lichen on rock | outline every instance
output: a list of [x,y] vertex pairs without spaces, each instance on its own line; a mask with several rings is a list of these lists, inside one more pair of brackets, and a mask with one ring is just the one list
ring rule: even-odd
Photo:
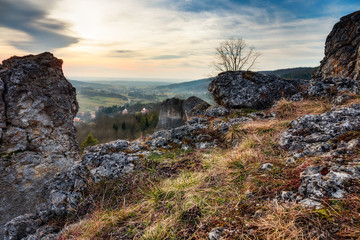
[[65,78],[62,71],[62,65],[63,61],[46,52],[38,55],[31,55],[23,57],[12,57],[4,61],[0,70],[0,168],[0,213],[1,217],[0,226],[14,217],[22,214],[34,212],[37,204],[43,201],[42,189],[46,181],[53,177],[56,172],[70,168],[78,158],[78,147],[73,119],[78,110],[75,88]]

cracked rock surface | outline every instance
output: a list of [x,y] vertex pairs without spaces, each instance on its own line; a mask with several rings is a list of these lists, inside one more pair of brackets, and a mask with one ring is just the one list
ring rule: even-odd
[[314,75],[315,79],[319,80],[327,78],[345,78],[357,80],[360,80],[360,53],[359,49],[360,43],[360,10],[355,12],[341,18],[339,22],[335,24],[332,30],[326,39],[325,48],[325,55],[318,70]]
[[324,197],[335,198],[343,198],[346,193],[346,186],[353,181],[358,181],[360,178],[360,167],[358,158],[351,161],[344,161],[342,157],[353,153],[359,148],[360,140],[358,135],[360,123],[360,104],[355,104],[346,108],[335,108],[331,111],[318,115],[306,115],[295,120],[290,123],[291,128],[282,134],[279,144],[285,149],[289,150],[295,158],[311,156],[318,156],[325,159],[326,164],[317,165],[315,164],[309,166],[301,174],[301,184],[298,190],[298,195],[297,200],[304,205],[311,207],[321,207],[321,201]]
[[50,53],[44,53],[37,55],[31,55],[23,57],[13,57],[3,61],[0,70],[0,191],[0,239],[3,226],[6,222],[19,215],[34,212],[36,204],[44,200],[41,192],[45,182],[53,177],[54,173],[70,168],[78,157],[78,147],[73,119],[78,110],[75,88],[67,81],[62,72],[62,60],[56,58]]
[[216,103],[222,106],[232,109],[246,108],[257,109],[265,109],[273,105],[278,100],[284,97],[290,97],[298,92],[297,85],[300,83],[293,81],[287,80],[271,75],[252,72],[238,71],[230,71],[221,73],[211,81],[208,89],[211,93]]

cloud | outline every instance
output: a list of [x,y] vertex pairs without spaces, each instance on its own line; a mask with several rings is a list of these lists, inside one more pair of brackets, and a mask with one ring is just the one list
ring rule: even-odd
[[177,55],[159,55],[161,56],[156,56],[148,59],[155,60],[165,60],[176,59],[183,58],[183,56]]
[[131,58],[139,56],[139,53],[135,51],[131,50],[116,50],[107,55],[115,58]]
[[15,40],[9,41],[9,44],[23,50],[31,52],[46,51],[52,50],[58,48],[62,48],[78,42],[78,39],[65,33],[68,26],[65,22],[53,19],[47,17],[47,11],[34,4],[32,4],[23,0],[16,1],[8,0],[0,0],[0,26],[26,33],[30,37],[27,39]]
[[128,53],[132,53],[135,51],[129,50],[117,50],[116,52],[121,54]]

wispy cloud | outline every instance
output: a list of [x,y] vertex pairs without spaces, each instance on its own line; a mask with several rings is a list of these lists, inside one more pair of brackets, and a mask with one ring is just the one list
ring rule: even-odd
[[[172,77],[174,74],[191,79],[205,77],[212,71],[208,68],[214,58],[215,48],[224,40],[230,38],[241,38],[262,53],[256,70],[301,66],[316,66],[323,57],[324,42],[334,23],[351,8],[358,10],[360,5],[351,0],[343,0],[347,5],[343,8],[338,0],[304,2],[299,0],[274,1],[262,0],[161,0],[102,0],[26,0],[0,0],[0,25],[26,33],[30,37],[17,41],[6,38],[12,45],[22,49],[49,48],[58,48],[57,53],[80,69],[77,74],[83,74],[87,65],[93,75],[107,75],[132,76],[142,74],[147,77],[152,76]],[[45,1],[50,1],[53,5],[47,9],[41,6],[46,6]],[[114,70],[101,72],[102,67]],[[73,66],[70,71],[76,71]],[[340,7],[336,13],[336,6]],[[69,33],[75,33],[77,37]]]
[[78,42],[78,38],[70,36],[64,32],[68,27],[67,23],[47,17],[47,12],[35,5],[23,0],[14,1],[8,0],[0,0],[0,26],[20,31],[29,35],[29,39],[23,40],[16,40],[10,41],[10,44],[20,49],[30,51],[39,51],[50,50],[58,48],[62,48]]
[[185,56],[175,55],[160,55],[162,56],[157,56],[149,58],[149,59],[154,60],[164,60],[177,59],[182,58]]

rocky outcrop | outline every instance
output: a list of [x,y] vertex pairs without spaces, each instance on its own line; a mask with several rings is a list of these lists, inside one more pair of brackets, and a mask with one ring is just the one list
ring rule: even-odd
[[305,115],[295,120],[290,123],[291,128],[284,133],[283,133],[279,143],[285,149],[293,152],[296,158],[302,157],[308,155],[319,155],[327,152],[332,151],[332,154],[336,154],[336,150],[344,151],[345,150],[341,142],[342,136],[346,139],[346,134],[354,134],[359,131],[360,117],[360,104],[356,104],[346,108],[335,108],[331,111],[320,115]]
[[347,155],[355,153],[360,145],[360,104],[355,104],[347,108],[335,108],[331,111],[320,115],[306,115],[295,120],[290,123],[291,128],[282,134],[279,144],[285,149],[291,152],[295,158],[299,158],[307,156],[319,156],[327,160],[325,165],[309,165],[301,175],[302,181],[298,193],[297,201],[308,206],[315,207],[321,206],[321,199],[325,197],[336,198],[344,198],[346,185],[351,181],[360,179],[360,168],[359,161],[355,159],[351,161],[346,161],[342,158]]
[[[51,179],[47,181],[43,189],[45,202],[40,204],[36,212],[32,214],[27,214],[14,218],[5,225],[5,239],[41,239],[42,236],[49,237],[45,239],[57,239],[59,230],[46,225],[48,221],[56,217],[63,217],[76,211],[80,203],[86,199],[91,184],[98,183],[105,180],[118,179],[133,170],[136,163],[140,158],[148,153],[143,145],[137,142],[130,142],[123,140],[119,140],[89,148],[88,147],[80,162],[76,163],[68,170],[56,173]],[[55,238],[48,238],[51,236]]]
[[[57,239],[60,229],[55,229],[47,225],[48,221],[57,217],[63,217],[76,212],[80,204],[85,202],[89,194],[89,187],[100,182],[110,180],[117,180],[135,169],[140,159],[146,157],[155,151],[161,154],[164,150],[174,148],[180,148],[186,150],[190,148],[204,149],[217,147],[218,143],[222,144],[221,136],[227,132],[231,126],[253,120],[247,117],[240,117],[234,118],[228,116],[218,119],[212,123],[212,118],[202,117],[193,117],[182,126],[168,130],[163,130],[157,131],[149,137],[147,143],[131,142],[124,140],[119,140],[86,148],[83,156],[80,162],[75,163],[70,169],[55,174],[52,178],[47,181],[42,189],[44,201],[38,207],[35,213],[18,216],[10,221],[5,226],[5,239],[41,239],[41,237],[47,237],[50,239]],[[120,181],[117,187],[121,187]]]
[[50,52],[37,55],[31,55],[23,57],[13,57],[4,61],[0,71],[0,184],[0,223],[1,229],[6,222],[15,217],[22,214],[35,212],[36,206],[45,200],[42,192],[45,182],[52,178],[56,172],[70,168],[78,157],[78,146],[76,138],[76,131],[73,125],[73,119],[77,112],[78,108],[75,89],[65,78],[62,71],[62,60],[55,58]]
[[298,92],[296,82],[282,79],[273,75],[267,75],[258,73],[241,71],[229,71],[221,73],[213,79],[208,88],[211,93],[216,103],[225,107],[233,109],[245,108],[258,109],[264,109],[272,106],[274,102],[284,97],[289,97]]
[[161,105],[160,110],[159,116],[159,120],[156,128],[157,130],[164,129],[170,129],[178,127],[183,126],[188,119],[193,116],[202,115],[206,112],[205,111],[210,105],[201,99],[194,96],[185,100],[181,100],[177,98],[173,98],[165,100]]
[[360,11],[357,11],[341,18],[339,22],[335,24],[332,30],[326,39],[325,48],[325,55],[318,70],[314,73],[313,78],[317,80],[322,80],[328,78],[344,78],[353,79],[359,81],[360,79]]

